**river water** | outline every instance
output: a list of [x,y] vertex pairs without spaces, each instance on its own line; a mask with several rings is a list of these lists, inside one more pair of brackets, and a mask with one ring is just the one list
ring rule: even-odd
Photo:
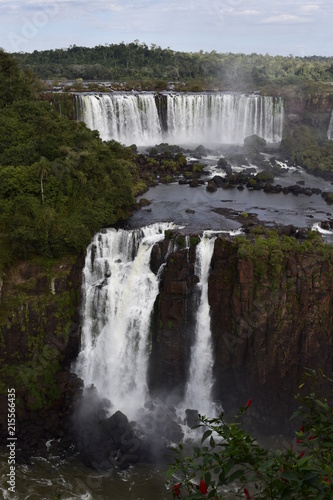
[[31,465],[16,464],[16,483],[15,494],[9,493],[6,476],[10,470],[7,461],[7,454],[5,449],[0,449],[0,498],[18,500],[72,500],[76,499],[87,500],[163,500],[172,497],[165,486],[166,466],[137,466],[124,471],[117,471],[99,472],[86,468],[77,457],[63,459],[58,455],[52,455],[52,446],[46,458],[32,456]]

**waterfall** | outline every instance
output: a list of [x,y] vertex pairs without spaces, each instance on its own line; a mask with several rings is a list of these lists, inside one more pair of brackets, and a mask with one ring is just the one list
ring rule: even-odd
[[168,134],[170,143],[178,142],[182,143],[186,142],[223,143],[234,144],[242,143],[247,136],[256,134],[270,142],[281,142],[282,132],[283,110],[281,99],[277,98],[256,96],[246,96],[234,94],[200,94],[198,95],[169,95],[167,102]]
[[333,140],[333,109],[332,112],[329,125],[328,127],[327,136],[329,140]]
[[184,408],[195,409],[200,413],[211,417],[214,416],[215,410],[212,398],[213,376],[212,377],[213,363],[213,351],[211,339],[210,318],[210,307],[208,301],[208,281],[211,261],[213,253],[216,236],[212,236],[211,231],[205,231],[200,242],[196,247],[196,252],[195,273],[199,278],[200,299],[196,317],[195,337],[191,352],[190,366],[188,380],[185,391]]
[[256,134],[270,142],[280,142],[282,137],[283,117],[283,102],[281,98],[263,96],[219,93],[215,94],[161,94],[145,93],[139,94],[125,93],[115,94],[85,95],[79,93],[76,97],[78,101],[78,114],[89,128],[98,130],[103,140],[113,139],[127,145],[136,144],[140,146],[149,146],[162,142],[167,142],[175,144],[193,143],[208,144],[241,144],[247,136]]
[[155,102],[154,94],[140,94],[136,95],[128,94],[104,94],[100,95],[87,95],[79,96],[79,102],[80,114],[83,120],[90,129],[99,131],[101,138],[106,141],[113,139],[124,144],[129,145],[135,144],[139,145],[154,144],[161,141],[161,128],[158,114]]
[[171,223],[157,224],[132,231],[108,229],[97,234],[88,248],[83,276],[83,311],[82,348],[77,361],[75,371],[84,381],[86,387],[92,384],[96,387],[100,395],[110,400],[114,408],[122,411],[130,418],[134,417],[137,410],[144,405],[147,394],[147,370],[150,345],[149,333],[150,321],[154,303],[158,292],[158,278],[150,269],[150,259],[151,251],[155,243],[164,239],[164,231],[173,227]]

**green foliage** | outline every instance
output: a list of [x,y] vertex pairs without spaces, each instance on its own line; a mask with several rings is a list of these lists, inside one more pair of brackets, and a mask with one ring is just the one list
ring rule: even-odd
[[255,175],[254,179],[260,182],[270,183],[274,181],[274,174],[270,172],[268,172],[262,171],[264,172],[259,172],[259,173]]
[[[177,90],[196,91],[221,89],[246,90],[250,91],[254,88],[260,88],[272,95],[276,86],[305,85],[310,82],[314,85],[332,81],[333,57],[288,57],[252,54],[219,53],[215,51],[190,53],[173,51],[169,48],[164,49],[153,44],[149,46],[136,40],[130,43],[100,45],[93,48],[81,47],[74,45],[66,49],[35,51],[31,54],[18,52],[15,56],[22,68],[32,68],[38,77],[45,79],[53,78],[59,80],[63,76],[71,79],[122,81],[126,81],[128,88],[135,86],[143,90],[166,89],[168,81],[172,81]],[[185,88],[181,82],[186,82]]]
[[[328,500],[333,497],[333,410],[325,397],[319,399],[314,392],[302,397],[298,396],[302,404],[294,416],[301,418],[302,426],[296,434],[296,443],[285,450],[268,450],[258,445],[257,440],[243,430],[240,417],[250,410],[251,400],[241,410],[234,423],[226,423],[223,413],[217,418],[199,417],[199,426],[205,428],[200,444],[194,447],[191,455],[185,451],[182,444],[173,449],[175,456],[173,465],[169,467],[168,476],[177,478],[172,489],[173,497],[193,499],[205,498],[217,500],[230,497],[231,492],[241,498],[247,498],[271,500],[284,499],[319,499]],[[322,375],[326,382],[332,387],[333,380]]]
[[[0,51],[0,65],[3,69],[0,78],[0,262],[0,268],[10,264],[14,258],[27,258],[34,254],[56,256],[69,252],[79,252],[85,249],[93,234],[103,226],[108,226],[127,216],[134,201],[135,183],[139,182],[135,156],[130,149],[113,142],[103,143],[96,132],[90,131],[84,124],[72,121],[58,114],[48,102],[33,100],[33,85],[24,80],[14,59]],[[11,95],[6,91],[6,87],[14,89]]]
[[29,98],[33,95],[35,89],[34,84],[37,88],[35,77],[32,77],[31,74],[20,71],[18,63],[14,58],[0,49],[0,108],[6,107],[10,105],[15,101],[22,99]]
[[292,161],[315,173],[329,172],[333,173],[333,141],[326,140],[322,140],[314,130],[304,125],[284,130],[283,139],[280,146],[280,150],[289,155]]

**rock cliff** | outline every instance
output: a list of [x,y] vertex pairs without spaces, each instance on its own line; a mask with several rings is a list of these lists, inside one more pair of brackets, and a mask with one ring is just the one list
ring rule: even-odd
[[[301,251],[281,246],[277,243],[243,245],[242,241],[233,241],[223,238],[216,238],[208,286],[209,302],[211,310],[211,326],[215,357],[215,397],[222,402],[224,410],[230,414],[251,397],[255,402],[252,413],[253,422],[268,433],[286,431],[289,426],[288,421],[294,406],[294,396],[297,392],[306,368],[323,370],[327,374],[332,374],[333,288],[333,263],[332,252],[322,253],[315,245]],[[154,319],[151,379],[151,386],[155,389],[174,389],[183,390],[189,350],[193,337],[194,308],[190,306],[195,299],[194,248],[189,251],[185,249],[169,254]]]
[[325,135],[327,131],[333,107],[333,94],[325,92],[317,92],[314,94],[308,94],[288,96],[284,97],[285,125],[291,126],[295,124],[300,125],[306,125],[319,130]]
[[79,312],[80,294],[83,259],[75,260],[68,257],[57,261],[37,260],[33,262],[21,262],[14,266],[3,278],[0,313],[1,368],[0,373],[0,436],[7,437],[7,388],[14,388],[16,397],[16,435],[23,453],[35,448],[41,450],[45,445],[45,439],[52,437],[63,437],[69,430],[69,419],[72,409],[72,405],[80,390],[81,383],[69,370],[71,361],[77,356],[79,345]]

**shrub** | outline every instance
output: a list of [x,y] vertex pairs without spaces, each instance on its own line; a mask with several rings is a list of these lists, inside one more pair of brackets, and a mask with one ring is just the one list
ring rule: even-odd
[[[223,413],[217,418],[199,417],[198,427],[204,427],[200,445],[193,447],[192,456],[186,456],[182,444],[172,449],[175,454],[174,464],[169,467],[168,477],[177,476],[177,483],[172,488],[173,498],[195,499],[204,498],[218,500],[228,497],[228,493],[236,493],[241,498],[266,499],[333,499],[333,487],[332,483],[333,471],[333,411],[326,398],[319,399],[314,392],[302,397],[296,396],[302,402],[292,418],[301,417],[301,425],[299,430],[295,432],[295,445],[285,450],[267,450],[259,446],[255,439],[243,430],[240,419],[249,409],[252,403],[251,398],[240,411],[234,423],[226,423]],[[325,383],[332,384],[333,380],[322,375]]]

